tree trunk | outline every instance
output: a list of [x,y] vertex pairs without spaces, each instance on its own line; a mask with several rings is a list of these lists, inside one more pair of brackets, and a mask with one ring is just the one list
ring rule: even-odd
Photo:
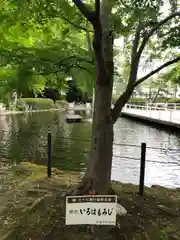
[[113,125],[110,114],[111,100],[110,98],[104,97],[110,95],[110,90],[109,86],[105,86],[97,85],[96,88],[95,101],[95,105],[93,117],[92,136],[91,150],[89,155],[87,171],[84,177],[84,182],[88,189],[84,188],[86,194],[90,190],[100,194],[104,194],[108,192],[109,185],[111,177],[112,154],[113,136]]
[[95,91],[95,98],[93,116],[92,133],[91,148],[89,156],[87,170],[83,179],[81,183],[78,187],[73,194],[79,195],[80,194],[88,194],[92,191],[98,194],[107,194],[109,189],[111,176],[112,158],[113,152],[112,148],[113,144],[113,123],[111,113],[111,104],[113,84],[113,74],[114,70],[113,55],[113,36],[110,30],[109,17],[109,12],[108,5],[104,5],[105,1],[101,1],[101,18],[94,28],[94,41],[93,45],[95,53],[96,59],[96,65],[97,73]]
[[[92,191],[98,194],[107,194],[110,186],[112,159],[113,152],[112,148],[113,144],[113,124],[111,114],[111,108],[112,86],[112,77],[113,79],[112,70],[113,63],[109,63],[109,70],[111,68],[111,74],[110,81],[108,81],[108,84],[103,85],[99,84],[99,78],[101,75],[97,77],[97,82],[95,92],[95,99],[93,116],[92,133],[91,148],[89,156],[87,169],[84,177],[81,183],[78,187],[73,194],[78,195],[84,194],[88,194]],[[97,63],[97,67],[98,65],[101,63]]]

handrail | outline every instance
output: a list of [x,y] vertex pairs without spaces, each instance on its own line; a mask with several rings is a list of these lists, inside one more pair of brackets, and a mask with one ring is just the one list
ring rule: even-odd
[[166,110],[172,111],[173,110],[177,110],[176,106],[174,109],[166,107],[163,107],[153,106],[149,104],[145,105],[131,104],[127,104],[126,103],[125,108],[137,108],[138,110],[138,108],[142,109],[140,108],[144,109],[153,110],[151,109],[158,110],[165,110],[168,111]]
[[[128,103],[125,105],[129,105],[130,107],[130,105],[142,107],[149,107],[159,109],[163,108],[161,109],[174,109],[176,110],[179,105],[180,107],[180,103],[170,103],[166,102],[168,103],[147,103],[143,105],[135,104]],[[159,105],[163,106],[165,107],[159,107]]]
[[127,104],[126,103],[125,108],[131,108],[140,109],[153,110],[153,109],[156,110],[171,110],[173,109],[169,109],[161,107],[155,107],[147,105],[137,105],[131,104]]
[[164,107],[153,106],[149,104],[145,105],[139,105],[131,104],[127,103],[122,110],[122,113],[129,113],[150,118],[168,122],[177,123],[175,124],[180,124],[180,115],[176,105],[175,105],[173,109],[172,108],[168,108],[167,105]]

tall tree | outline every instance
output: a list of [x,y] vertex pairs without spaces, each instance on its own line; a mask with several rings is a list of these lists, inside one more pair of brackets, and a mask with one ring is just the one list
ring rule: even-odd
[[[180,12],[177,11],[178,5],[176,4],[177,0],[170,1],[172,6],[171,11],[168,16],[162,16],[161,7],[166,0],[131,0],[127,1],[121,0],[96,0],[92,1],[87,5],[85,0],[73,0],[74,5],[68,0],[63,2],[58,0],[50,0],[46,1],[34,0],[25,1],[21,0],[10,0],[11,3],[7,11],[1,13],[2,17],[0,18],[3,22],[4,29],[0,28],[1,32],[6,31],[6,37],[0,40],[2,48],[0,52],[4,65],[10,62],[19,67],[27,68],[34,71],[39,75],[47,76],[61,72],[66,76],[73,74],[77,76],[75,69],[94,77],[94,57],[96,61],[95,104],[93,117],[91,150],[89,156],[88,167],[82,182],[74,192],[76,194],[88,193],[90,190],[94,190],[98,193],[108,193],[111,175],[112,155],[113,133],[113,125],[117,120],[124,105],[128,100],[136,87],[147,79],[166,67],[179,61],[180,57],[176,51],[179,41],[178,37]],[[125,89],[116,102],[114,108],[111,110],[111,102],[114,76],[114,38],[124,36],[127,48],[126,53],[126,60],[128,64],[127,81]],[[148,62],[160,56],[160,50],[165,52],[168,49],[167,55],[168,61],[164,63],[143,77],[139,78],[138,70],[148,53]],[[90,41],[92,31],[94,36],[93,45],[94,54],[92,51]],[[17,20],[16,26],[9,24],[10,30],[7,30],[7,23],[14,22]],[[161,43],[157,51],[153,50],[156,46],[155,42]],[[87,39],[88,47],[87,47],[82,39]],[[91,28],[86,22],[90,22]],[[20,35],[18,30],[21,29]]]
[[[178,55],[160,66],[140,79],[137,79],[138,67],[144,50],[153,35],[162,33],[162,27],[173,20],[180,16],[180,12],[173,11],[169,16],[159,21],[158,16],[161,1],[157,1],[159,5],[155,6],[153,5],[155,1],[132,1],[132,4],[128,6],[122,1],[116,1],[117,4],[125,6],[125,11],[128,16],[126,20],[131,22],[131,28],[134,33],[130,62],[130,69],[128,81],[126,89],[116,102],[114,108],[111,110],[111,103],[113,80],[114,67],[113,58],[113,48],[114,34],[110,22],[112,10],[115,5],[114,1],[109,2],[108,0],[94,0],[94,11],[90,10],[81,0],[73,0],[74,3],[80,11],[93,26],[94,34],[93,46],[96,60],[96,75],[95,100],[92,129],[92,138],[87,170],[81,183],[74,192],[74,194],[86,194],[92,190],[100,194],[107,193],[110,185],[112,159],[113,131],[113,124],[116,122],[123,107],[130,97],[134,90],[138,85],[164,68],[180,60],[180,56]],[[152,10],[155,12],[155,16],[150,14]],[[167,35],[172,34],[171,30]],[[137,18],[137,14],[139,14],[140,18]],[[130,11],[130,17],[128,14]]]

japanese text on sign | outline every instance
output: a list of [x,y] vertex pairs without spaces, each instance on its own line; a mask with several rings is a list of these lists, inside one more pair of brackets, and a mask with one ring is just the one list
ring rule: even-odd
[[94,196],[87,196],[67,197],[66,200],[66,225],[76,225],[80,224],[95,225],[115,225],[116,223],[116,213],[117,197],[115,196],[101,196],[98,195]]

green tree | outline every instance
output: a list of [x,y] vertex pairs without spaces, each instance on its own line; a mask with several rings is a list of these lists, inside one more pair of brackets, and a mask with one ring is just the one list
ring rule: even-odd
[[[179,45],[179,40],[178,36],[180,11],[177,11],[178,7],[177,1],[171,0],[168,15],[165,16],[162,12],[162,8],[166,2],[162,0],[131,0],[127,1],[119,0],[101,0],[89,1],[90,5],[80,0],[73,0],[74,5],[68,0],[63,2],[56,0],[47,1],[33,0],[28,1],[6,0],[9,4],[3,6],[6,10],[1,12],[1,32],[4,32],[5,38],[1,39],[1,44],[0,55],[4,66],[9,63],[18,71],[21,69],[28,69],[30,75],[34,76],[34,74],[48,79],[47,82],[53,84],[49,79],[52,74],[55,78],[57,73],[65,77],[72,76],[80,80],[79,85],[83,87],[87,87],[95,84],[95,100],[92,129],[92,139],[91,148],[88,161],[88,167],[82,182],[75,191],[74,194],[87,194],[90,190],[94,190],[98,193],[108,193],[111,175],[112,155],[113,133],[113,125],[117,120],[124,105],[128,100],[134,91],[140,84],[166,67],[178,62],[180,59],[177,49]],[[125,84],[124,90],[117,100],[113,109],[111,109],[111,103],[115,69],[114,64],[114,38],[123,37],[125,43],[124,50],[127,67],[121,76]],[[151,64],[152,60],[161,60],[162,64],[156,69],[151,71],[143,77],[139,77],[138,71],[143,62]],[[96,67],[96,78],[94,83],[95,69]],[[32,77],[32,83],[37,81]],[[11,22],[17,22],[13,26]]]
[[[66,78],[69,76],[73,76],[79,86],[84,90],[86,89],[89,94],[92,94],[92,79],[94,79],[94,66],[92,58],[87,58],[88,52],[85,47],[86,43],[86,35],[84,30],[77,33],[75,25],[78,25],[78,17],[76,24],[72,25],[65,16],[67,15],[66,10],[67,4],[63,4],[59,10],[56,5],[50,4],[49,7],[39,1],[33,1],[27,4],[25,1],[7,1],[1,6],[4,11],[2,11],[0,21],[1,23],[0,32],[2,31],[4,38],[0,40],[0,54],[2,60],[2,70],[7,68],[8,65],[13,70],[14,76],[11,80],[3,70],[4,75],[3,79],[7,79],[1,85],[1,92],[10,92],[15,88],[19,94],[25,94],[30,91],[35,93],[40,92],[46,87],[54,87],[60,90],[66,88]],[[72,11],[67,10],[75,16],[74,8],[71,7]],[[86,79],[86,86],[82,83],[82,79]],[[15,24],[9,24],[14,20]],[[42,11],[39,12],[39,7],[40,6]],[[77,71],[77,69],[81,69],[83,71]]]
[[[113,125],[117,120],[124,105],[128,100],[136,87],[150,77],[157,73],[165,67],[177,62],[180,60],[180,56],[175,53],[172,59],[164,63],[159,67],[137,80],[137,76],[139,64],[142,59],[145,48],[154,37],[161,35],[165,36],[165,40],[159,41],[162,45],[161,48],[167,44],[169,36],[174,32],[168,29],[167,35],[164,31],[166,24],[174,23],[176,19],[180,17],[180,12],[173,11],[167,16],[163,20],[160,11],[163,1],[128,1],[131,5],[127,5],[122,1],[111,1],[111,3],[106,0],[95,0],[94,7],[94,11],[90,10],[81,0],[73,0],[74,3],[80,11],[93,26],[94,34],[93,46],[96,60],[96,89],[92,131],[92,141],[88,167],[84,177],[81,183],[74,194],[86,193],[90,190],[94,190],[98,193],[108,193],[111,175],[112,155],[113,133]],[[113,81],[114,66],[113,57],[113,50],[114,34],[122,33],[124,31],[123,35],[133,37],[131,54],[127,55],[130,60],[130,68],[128,80],[125,90],[117,100],[113,109],[111,109],[111,104]],[[177,46],[173,40],[174,47]],[[121,21],[117,20],[117,15]],[[115,14],[111,13],[114,9]]]
[[163,76],[165,81],[170,81],[175,84],[178,84],[179,86],[180,82],[180,64],[176,64],[178,65],[176,66],[170,70],[165,74]]

